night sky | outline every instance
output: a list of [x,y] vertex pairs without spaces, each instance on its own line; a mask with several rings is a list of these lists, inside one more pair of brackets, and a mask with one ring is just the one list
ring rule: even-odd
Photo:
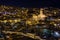
[[47,0],[0,0],[0,5],[5,5],[12,6],[25,7],[36,7],[40,8],[41,7],[59,7],[60,9],[60,1],[58,0],[49,0],[51,1]]

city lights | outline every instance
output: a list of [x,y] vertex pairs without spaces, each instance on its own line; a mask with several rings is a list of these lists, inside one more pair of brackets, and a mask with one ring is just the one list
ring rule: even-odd
[[[8,40],[14,40],[17,39],[17,40],[22,40],[22,39],[24,37],[24,38],[27,37],[27,38],[30,38],[35,40],[43,40],[43,39],[47,39],[47,40],[53,38],[53,40],[55,40],[55,39],[60,39],[60,17],[59,14],[60,12],[59,12],[60,9],[59,8],[57,9],[57,8],[50,8],[50,7],[46,7],[46,8],[19,8],[20,7],[16,8],[16,7],[10,7],[10,6],[2,6],[0,8],[3,11],[0,11],[0,13],[1,15],[0,15],[0,27],[1,27],[1,30],[0,31],[3,32],[5,36],[2,36],[2,37],[4,37],[4,39],[7,39],[8,38]],[[29,39],[26,39],[29,40]],[[59,31],[59,32],[58,31]],[[1,36],[1,35],[0,36]],[[1,37],[0,37],[1,38]],[[15,38],[14,38],[15,37]]]

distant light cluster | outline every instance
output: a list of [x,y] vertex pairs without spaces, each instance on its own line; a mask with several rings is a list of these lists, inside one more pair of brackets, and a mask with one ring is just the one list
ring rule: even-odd
[[[18,40],[29,40],[29,37],[31,40],[34,39],[34,40],[43,40],[43,39],[46,39],[46,40],[50,39],[50,40],[60,40],[60,9],[59,8],[53,8],[53,7],[45,7],[45,8],[19,8],[20,7],[0,6],[0,27],[1,29],[0,29],[1,30],[1,35],[3,34],[3,36],[1,36],[3,39],[7,39],[8,38],[8,40],[13,40],[16,39],[16,40],[18,39]],[[25,39],[22,38],[21,37],[24,37],[24,36],[28,38],[25,38]],[[13,36],[15,36],[13,37]],[[4,36],[5,35],[5,36]],[[14,37],[15,37],[15,38]]]

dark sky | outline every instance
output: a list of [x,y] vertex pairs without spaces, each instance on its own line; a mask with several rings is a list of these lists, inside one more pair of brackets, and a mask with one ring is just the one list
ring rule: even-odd
[[9,5],[13,6],[24,7],[60,7],[60,1],[58,0],[0,0],[0,4],[11,6]]

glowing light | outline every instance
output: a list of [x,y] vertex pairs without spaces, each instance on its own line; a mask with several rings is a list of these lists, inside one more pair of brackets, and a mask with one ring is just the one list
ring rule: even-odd
[[47,16],[43,14],[43,9],[40,9],[40,14],[38,16],[34,15],[33,14],[33,19],[37,21],[40,20],[44,20],[46,18],[44,17],[48,17]]
[[60,34],[58,32],[54,32],[53,35],[55,37],[60,37]]
[[19,19],[16,21],[20,22],[22,20]]
[[39,18],[35,15],[33,15],[33,20],[37,21],[38,19],[36,18]]
[[17,22],[17,20],[13,20],[16,22]]
[[56,12],[53,13],[56,14]]
[[57,35],[59,35],[59,33],[57,32],[54,33]]
[[5,24],[7,21],[8,20],[4,20]]
[[57,24],[54,24],[54,26],[57,26]]
[[27,24],[31,25],[32,24],[31,21],[26,21],[26,25]]
[[43,9],[40,9],[40,14],[38,16],[38,20],[44,20],[45,16],[46,18],[47,16],[43,14]]
[[8,20],[11,22],[12,22],[12,20]]

